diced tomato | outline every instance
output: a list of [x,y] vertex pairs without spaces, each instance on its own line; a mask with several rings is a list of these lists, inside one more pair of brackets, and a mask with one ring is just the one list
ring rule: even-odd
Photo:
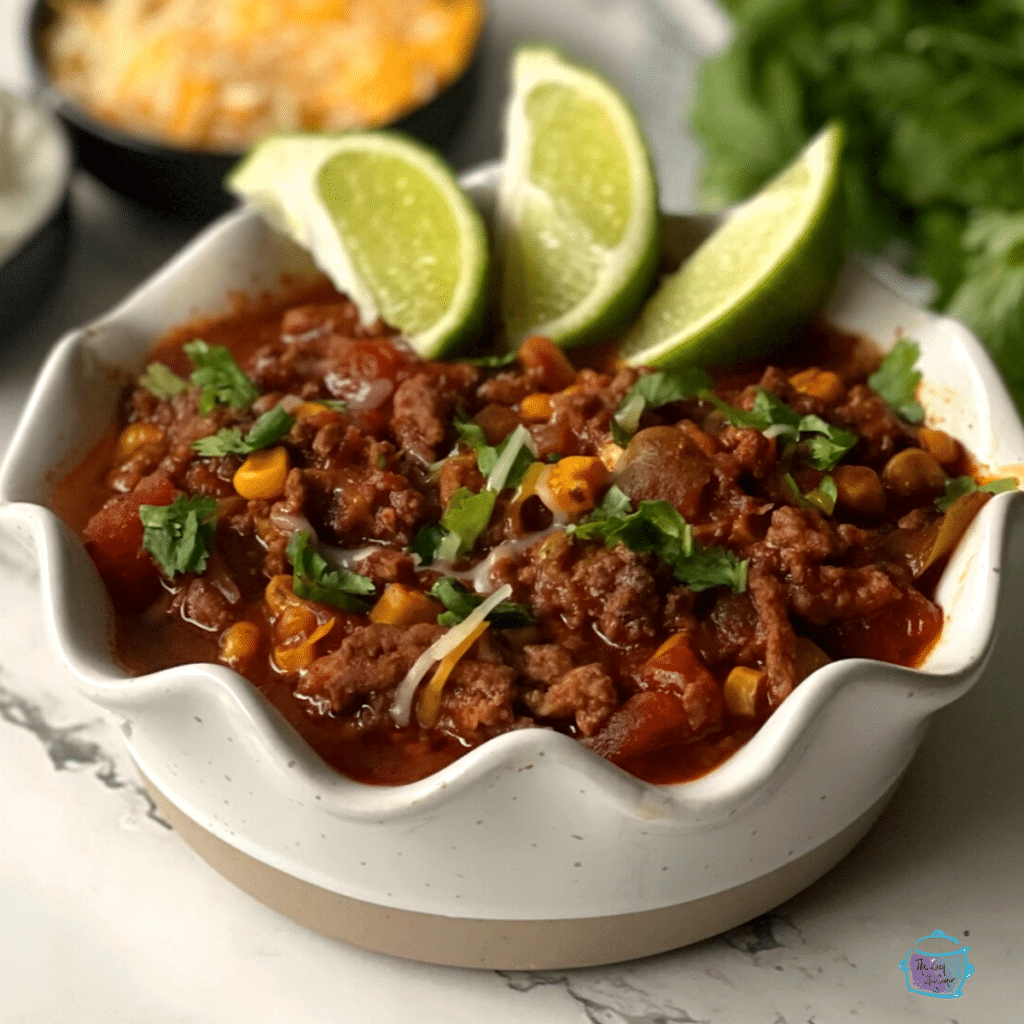
[[680,635],[648,661],[641,672],[641,681],[646,689],[630,697],[612,716],[599,734],[585,742],[603,756],[616,761],[652,752],[670,744],[688,743],[720,727],[724,712],[724,701],[717,682],[693,651],[688,638]]
[[159,588],[159,570],[151,557],[142,546],[144,530],[139,514],[140,505],[170,505],[178,493],[169,479],[160,473],[142,478],[132,492],[111,498],[92,516],[82,533],[84,543],[107,587],[118,610],[124,612],[141,610],[154,599]]

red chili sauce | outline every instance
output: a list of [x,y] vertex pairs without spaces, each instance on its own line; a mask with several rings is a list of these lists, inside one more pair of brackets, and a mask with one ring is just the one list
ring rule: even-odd
[[[513,362],[497,367],[423,361],[385,327],[362,328],[352,305],[324,283],[241,305],[230,316],[183,326],[158,342],[151,357],[178,378],[151,374],[127,387],[119,421],[85,461],[57,484],[52,506],[83,539],[113,597],[115,657],[134,675],[195,661],[233,666],[270,700],[329,764],[360,782],[395,785],[423,778],[501,732],[538,727],[562,731],[644,780],[666,784],[700,777],[737,751],[807,674],[834,659],[860,655],[909,666],[919,664],[940,633],[943,615],[930,597],[941,565],[985,495],[960,500],[956,530],[935,504],[948,479],[970,470],[959,442],[901,419],[866,383],[881,357],[861,340],[816,327],[766,365],[735,367],[714,377],[713,394],[638,393],[637,381],[653,376],[592,352],[575,365],[545,338],[528,339]],[[412,666],[468,608],[507,583],[511,600],[462,654],[442,660],[423,676],[408,706],[412,722],[398,726],[392,706]],[[167,507],[182,497],[205,497],[206,554],[161,564],[145,546],[140,506]],[[247,397],[189,381],[197,365],[182,347],[197,338],[227,349],[253,387]],[[512,437],[519,453],[510,477],[493,477],[503,442]],[[246,451],[253,425],[281,415],[272,441]],[[771,406],[775,427],[742,420]]]

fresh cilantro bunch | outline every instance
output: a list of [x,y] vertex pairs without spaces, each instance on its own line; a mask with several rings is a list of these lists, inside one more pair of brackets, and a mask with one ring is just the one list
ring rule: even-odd
[[714,210],[747,197],[790,161],[826,121],[841,120],[847,131],[842,170],[850,245],[892,258],[896,239],[910,255],[906,269],[928,274],[940,286],[936,305],[966,322],[986,343],[1024,408],[1024,10],[1017,0],[725,0],[736,27],[728,50],[705,63],[700,74],[691,122],[704,147],[703,205]]
[[719,547],[703,548],[694,541],[691,527],[672,504],[666,501],[643,501],[634,512],[627,494],[613,484],[608,490],[601,504],[584,522],[567,528],[573,536],[582,540],[602,540],[609,549],[620,543],[636,553],[652,552],[673,569],[676,580],[698,592],[718,586],[728,586],[738,593],[746,589],[748,562],[740,559],[731,551]]

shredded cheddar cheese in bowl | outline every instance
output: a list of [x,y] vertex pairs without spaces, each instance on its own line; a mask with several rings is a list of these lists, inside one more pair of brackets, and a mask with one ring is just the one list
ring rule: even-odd
[[465,70],[485,20],[483,0],[223,0],[213,4],[197,0],[53,0],[57,16],[45,42],[52,81],[101,121],[182,147],[215,150],[243,150],[268,132],[344,130],[388,124],[430,100]]

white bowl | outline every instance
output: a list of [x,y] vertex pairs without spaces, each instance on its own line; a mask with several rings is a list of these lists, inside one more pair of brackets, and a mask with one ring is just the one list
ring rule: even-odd
[[[113,419],[124,376],[140,372],[154,338],[189,316],[225,311],[229,291],[273,287],[282,272],[313,273],[307,257],[245,208],[221,219],[113,312],[60,341],[40,376],[0,474],[3,525],[36,540],[54,641],[80,691],[120,720],[126,744],[164,811],[189,842],[230,878],[268,904],[314,927],[359,946],[438,963],[510,968],[579,966],[645,955],[709,936],[769,909],[818,878],[853,846],[881,810],[911,760],[933,712],[964,694],[984,669],[999,616],[996,595],[1009,515],[1021,512],[1019,495],[997,495],[983,508],[948,566],[936,593],[947,620],[942,636],[920,671],[858,659],[831,663],[800,684],[748,744],[720,767],[693,783],[656,787],[630,776],[563,735],[537,728],[499,736],[426,780],[394,788],[374,788],[348,780],[324,765],[245,680],[224,666],[193,664],[131,679],[113,663],[108,646],[109,602],[82,545],[45,506],[57,471],[74,466]],[[995,475],[1021,475],[1024,431],[1004,387],[979,343],[960,325],[909,306],[851,259],[841,274],[827,311],[833,323],[891,346],[899,329],[920,342],[929,422],[949,428]],[[493,197],[496,168],[470,174],[465,183],[486,211]]]

